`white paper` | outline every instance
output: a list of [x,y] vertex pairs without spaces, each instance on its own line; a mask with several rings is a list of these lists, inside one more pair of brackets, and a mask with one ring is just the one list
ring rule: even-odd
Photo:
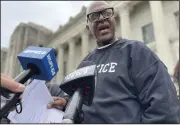
[[63,118],[64,112],[61,111],[57,109],[47,109],[46,107],[48,103],[53,101],[53,99],[45,84],[45,81],[39,80],[33,80],[30,85],[27,86],[23,94],[22,95],[22,111],[20,114],[16,113],[16,111],[15,110],[9,113],[8,118],[11,122],[12,123],[61,123]]

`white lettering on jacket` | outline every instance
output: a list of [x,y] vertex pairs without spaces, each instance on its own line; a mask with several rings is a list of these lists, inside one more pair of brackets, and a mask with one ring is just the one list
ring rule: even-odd
[[112,62],[110,63],[97,65],[98,73],[104,73],[109,72],[110,73],[115,72],[115,71],[117,64],[118,63]]

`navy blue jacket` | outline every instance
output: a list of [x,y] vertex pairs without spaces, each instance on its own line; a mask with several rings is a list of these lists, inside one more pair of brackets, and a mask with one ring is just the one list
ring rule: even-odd
[[142,42],[134,41],[124,39],[120,39],[115,42],[109,46],[101,49],[96,49],[89,54],[83,61],[90,61],[94,62],[97,66],[98,71],[97,82],[93,103],[91,107],[83,105],[84,117],[84,123],[149,123],[180,123],[180,108],[174,84],[172,82],[169,74],[166,67],[158,57],[146,46]]

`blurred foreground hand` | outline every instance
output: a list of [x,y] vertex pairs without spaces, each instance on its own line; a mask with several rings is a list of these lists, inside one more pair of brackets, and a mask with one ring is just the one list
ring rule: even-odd
[[5,75],[1,73],[1,87],[5,88],[13,92],[23,92],[25,88],[26,87],[22,84],[15,81],[11,78],[10,77]]
[[64,109],[67,103],[66,99],[65,99],[61,97],[53,97],[54,101],[49,103],[48,105],[47,103],[47,107],[48,109],[52,108],[56,108],[62,110]]

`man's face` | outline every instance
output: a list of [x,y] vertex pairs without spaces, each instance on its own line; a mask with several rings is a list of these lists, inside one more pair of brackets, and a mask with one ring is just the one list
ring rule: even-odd
[[93,5],[88,8],[87,13],[88,26],[90,31],[94,36],[97,40],[99,42],[103,44],[103,43],[105,44],[113,39],[114,39],[115,33],[115,25],[114,12],[113,8],[110,7],[102,2],[102,3],[93,4]]

